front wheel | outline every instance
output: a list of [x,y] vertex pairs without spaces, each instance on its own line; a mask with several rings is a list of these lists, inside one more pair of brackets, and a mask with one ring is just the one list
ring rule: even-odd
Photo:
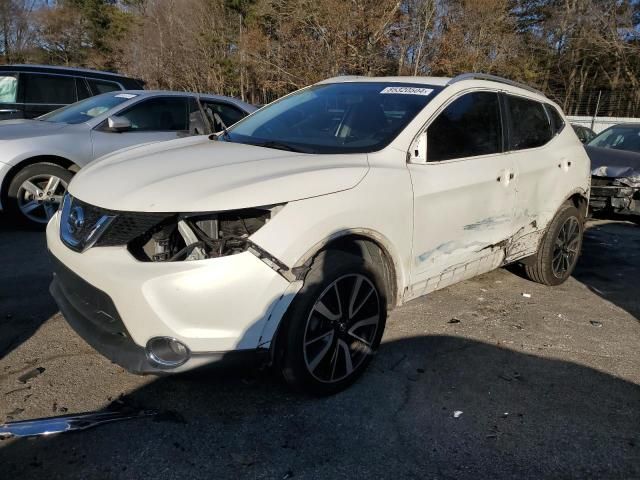
[[46,163],[38,163],[28,166],[17,173],[10,183],[8,191],[8,209],[10,214],[23,226],[34,228],[43,228],[58,209],[61,204],[68,185],[73,176],[72,172],[58,165]]
[[298,389],[317,395],[327,395],[336,393],[352,384],[365,370],[380,343],[386,320],[386,302],[383,279],[374,266],[357,256],[339,251],[325,251],[316,258],[305,280],[305,284],[292,304],[284,320],[280,353],[282,374],[287,382]]
[[566,204],[560,210],[551,222],[541,242],[537,253],[530,263],[525,265],[525,271],[528,277],[535,282],[551,286],[561,284],[570,277],[577,263],[582,246],[584,227],[584,221],[580,213],[575,206]]

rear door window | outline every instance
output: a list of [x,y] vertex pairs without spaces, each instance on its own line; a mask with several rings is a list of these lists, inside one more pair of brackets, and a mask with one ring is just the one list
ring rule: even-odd
[[132,125],[132,131],[184,131],[188,130],[188,120],[189,116],[188,99],[185,97],[179,97],[161,97],[144,100],[134,105],[127,110],[118,115],[128,119]]
[[511,123],[511,129],[510,150],[518,150],[534,148],[542,146],[551,140],[552,136],[552,128],[549,117],[542,103],[526,98],[507,95],[507,107],[510,115]]
[[491,92],[473,92],[464,95],[447,106],[429,126],[427,130],[427,160],[431,162],[499,153],[502,149],[502,127],[498,94]]
[[10,103],[12,104],[17,102],[17,95],[18,79],[16,74],[0,74],[0,103]]
[[[205,112],[209,118],[214,120],[216,132],[224,127],[229,127],[247,115],[243,111],[233,106],[227,104],[205,100],[201,100],[202,105],[205,110]],[[216,120],[215,114],[217,114],[224,124],[225,125],[218,125],[219,121]]]
[[76,77],[75,82],[76,80],[76,84],[77,96],[78,100],[82,100],[93,96],[93,94],[90,90],[84,78]]
[[66,105],[77,101],[76,92],[75,79],[70,76],[25,73],[24,76],[24,103],[31,104]]

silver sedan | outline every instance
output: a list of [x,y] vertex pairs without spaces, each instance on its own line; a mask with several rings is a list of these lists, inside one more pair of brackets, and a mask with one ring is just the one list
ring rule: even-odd
[[32,120],[23,119],[0,121],[0,210],[5,209],[17,221],[26,226],[43,226],[57,210],[67,186],[75,172],[95,159],[120,149],[146,143],[175,139],[182,136],[212,133],[224,129],[255,110],[254,106],[230,97],[179,92],[155,91],[116,91],[89,98]]

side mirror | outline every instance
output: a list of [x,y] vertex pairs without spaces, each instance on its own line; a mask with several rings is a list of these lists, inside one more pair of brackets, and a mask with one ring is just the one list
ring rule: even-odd
[[427,163],[427,132],[425,131],[420,134],[413,143],[411,147],[409,159],[411,163]]
[[118,133],[126,131],[132,128],[131,122],[127,119],[123,117],[112,116],[107,119],[108,129],[113,132],[118,132]]

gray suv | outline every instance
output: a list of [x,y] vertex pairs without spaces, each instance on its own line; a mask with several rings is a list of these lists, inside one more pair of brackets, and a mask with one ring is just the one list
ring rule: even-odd
[[98,94],[129,89],[142,89],[144,85],[143,81],[112,73],[88,69],[34,65],[1,65],[0,70],[0,120],[19,118],[34,118],[64,106]]

